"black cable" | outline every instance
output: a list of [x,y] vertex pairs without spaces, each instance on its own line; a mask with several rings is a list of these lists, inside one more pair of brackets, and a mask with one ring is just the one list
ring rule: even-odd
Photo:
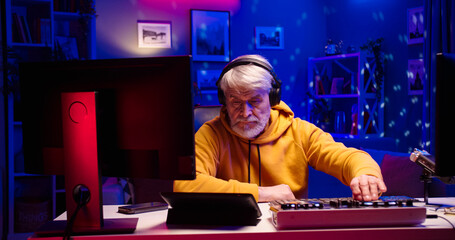
[[79,202],[75,211],[72,216],[71,216],[69,220],[67,220],[67,224],[63,235],[63,240],[70,239],[70,238],[73,233],[73,225],[79,211],[85,204],[81,202]]
[[455,230],[455,226],[452,222],[451,224],[451,221],[444,217],[438,215],[438,217],[446,221],[451,225],[454,230]]
[[77,204],[77,205],[76,209],[72,215],[68,220],[67,218],[67,223],[63,236],[63,240],[68,239],[70,239],[71,235],[73,235],[73,226],[78,213],[80,209],[86,205],[90,200],[90,191],[86,186],[79,184],[73,190],[73,198]]

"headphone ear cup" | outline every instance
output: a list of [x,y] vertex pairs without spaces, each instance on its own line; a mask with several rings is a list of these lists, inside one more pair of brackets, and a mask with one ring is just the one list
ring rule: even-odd
[[270,104],[272,107],[279,104],[280,100],[280,92],[279,88],[277,89],[273,88],[273,90],[272,88],[269,94],[269,98]]
[[276,82],[272,85],[272,89],[270,90],[269,97],[270,105],[273,106],[277,105],[280,103],[281,99],[281,80],[280,80],[274,76],[274,81]]
[[225,101],[225,97],[223,91],[219,86],[218,89],[218,99],[220,104],[225,105],[226,105]]

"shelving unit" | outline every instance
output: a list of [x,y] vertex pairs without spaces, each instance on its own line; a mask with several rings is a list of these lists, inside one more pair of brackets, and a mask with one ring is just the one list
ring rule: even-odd
[[53,46],[53,38],[51,37],[52,31],[52,0],[21,1],[13,0],[11,5],[11,16],[8,18],[7,27],[8,36],[8,40],[11,41],[11,46],[41,47]]
[[[8,59],[8,67],[15,68],[12,74],[17,74],[18,62],[41,61],[85,59],[96,59],[95,18],[93,14],[81,14],[78,10],[80,0],[6,0],[6,34],[8,51],[13,52],[16,57]],[[15,113],[19,91],[17,85],[18,75],[8,77],[11,81],[6,103],[8,110],[6,118],[8,131],[7,179],[8,191],[8,220],[8,239],[26,239],[41,222],[53,219],[65,206],[57,206],[58,200],[64,197],[64,190],[59,189],[59,183],[56,176],[45,176],[24,173],[24,159],[22,147],[22,124],[19,117]],[[54,11],[54,6],[58,7],[58,11]]]
[[383,124],[384,118],[384,108],[383,87],[378,87],[380,83],[373,73],[376,71],[377,64],[374,56],[368,56],[364,53],[359,52],[318,58],[310,58],[308,65],[308,80],[309,92],[311,96],[308,106],[308,116],[310,116],[310,121],[337,138],[357,138],[380,137],[384,136]]

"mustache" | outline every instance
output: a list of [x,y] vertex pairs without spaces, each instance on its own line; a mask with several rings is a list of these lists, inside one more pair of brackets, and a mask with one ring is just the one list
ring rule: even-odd
[[246,122],[244,121],[251,122],[256,121],[256,122],[260,120],[256,117],[254,116],[250,116],[245,118],[241,117],[237,118],[234,124],[236,124],[240,122]]

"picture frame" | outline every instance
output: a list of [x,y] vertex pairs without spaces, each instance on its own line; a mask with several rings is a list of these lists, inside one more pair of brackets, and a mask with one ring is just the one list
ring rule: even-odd
[[424,63],[423,59],[411,59],[409,60],[408,61],[408,69],[407,73],[408,79],[408,95],[421,95],[423,94],[424,84]]
[[228,62],[230,59],[230,11],[220,11],[202,10],[190,9],[191,21],[191,45],[193,60],[196,61],[213,61]]
[[255,29],[255,41],[256,49],[284,49],[284,31],[283,27],[272,27],[260,26],[256,26]]
[[222,71],[223,70],[198,70],[197,73],[197,87],[201,94],[217,94],[218,90],[216,83]]
[[140,20],[137,22],[138,30],[138,48],[172,48],[172,25],[170,21],[150,21]]
[[79,58],[79,54],[78,50],[77,41],[75,37],[61,36],[55,36],[55,43],[56,55],[57,59],[62,60],[78,60]]
[[407,31],[408,45],[417,44],[423,43],[424,39],[424,8],[422,7],[416,7],[418,8],[414,8],[408,9],[407,22]]

